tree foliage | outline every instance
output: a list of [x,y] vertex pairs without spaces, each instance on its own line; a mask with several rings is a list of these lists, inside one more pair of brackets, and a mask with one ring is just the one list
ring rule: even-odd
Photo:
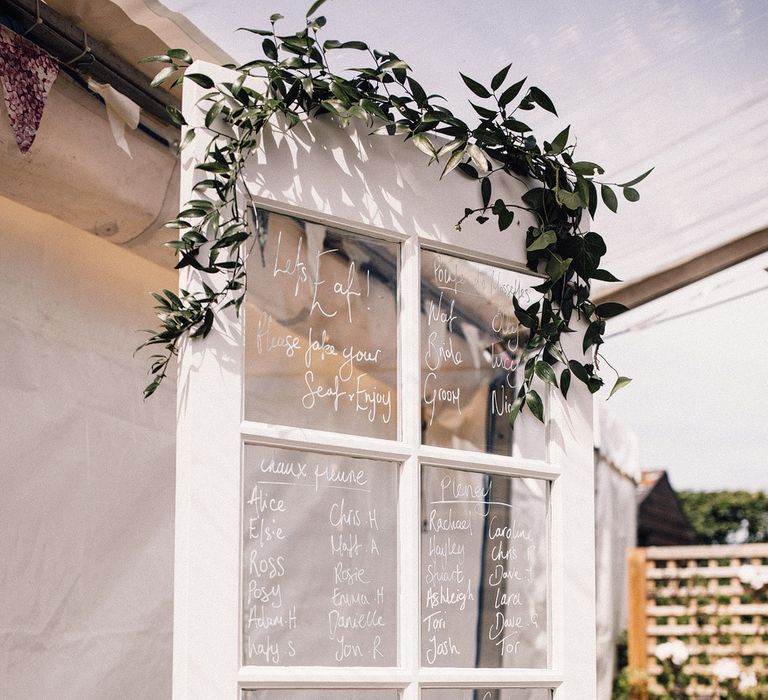
[[762,492],[730,491],[701,492],[695,491],[679,491],[678,495],[684,510],[702,544],[724,544],[744,525],[747,529],[747,543],[768,542],[768,494]]
[[[597,179],[605,170],[596,163],[578,157],[567,126],[550,140],[539,140],[522,118],[536,109],[558,114],[546,92],[526,80],[509,78],[510,64],[495,73],[487,83],[462,74],[477,121],[470,125],[450,111],[439,95],[431,94],[414,77],[407,63],[393,53],[374,50],[362,42],[318,38],[327,21],[316,13],[323,0],[311,6],[305,26],[293,34],[276,31],[281,15],[272,15],[269,28],[244,29],[260,37],[264,56],[234,68],[235,80],[217,84],[207,75],[186,71],[193,59],[181,48],[147,59],[163,65],[153,84],[191,80],[206,91],[199,104],[205,112],[205,128],[186,128],[183,145],[200,133],[209,140],[194,189],[195,196],[169,225],[179,230],[179,239],[169,242],[180,258],[177,268],[193,267],[207,282],[199,292],[182,289],[178,295],[166,290],[155,295],[161,326],[143,345],[161,347],[162,353],[153,355],[146,396],[156,391],[183,339],[207,336],[218,312],[231,305],[239,312],[245,293],[244,243],[253,238],[263,247],[263,236],[242,171],[249,156],[259,146],[262,132],[277,120],[288,130],[308,119],[329,118],[345,128],[353,119],[366,124],[374,134],[400,137],[423,153],[427,164],[439,162],[443,177],[462,175],[478,188],[482,205],[457,209],[457,230],[470,217],[482,224],[493,220],[501,231],[508,229],[522,210],[532,215],[536,223],[526,229],[527,265],[546,278],[535,288],[543,298],[526,306],[514,300],[516,316],[529,335],[523,352],[524,378],[509,416],[512,422],[524,407],[543,420],[542,400],[534,385],[535,377],[559,389],[566,398],[573,376],[593,393],[603,386],[598,351],[603,341],[607,319],[625,310],[619,303],[593,304],[590,300],[591,280],[617,281],[600,263],[607,250],[602,236],[587,226],[601,205],[616,213],[619,191],[629,203],[640,197],[635,187],[650,171],[621,184]],[[589,361],[568,357],[561,341],[565,334],[575,332],[575,319],[587,322],[581,345]],[[493,193],[502,178],[515,178],[528,189],[520,200],[508,201]],[[333,70],[330,63],[339,48],[359,52],[364,67]],[[612,394],[631,380],[616,373]],[[184,127],[184,117],[175,109],[170,117]]]

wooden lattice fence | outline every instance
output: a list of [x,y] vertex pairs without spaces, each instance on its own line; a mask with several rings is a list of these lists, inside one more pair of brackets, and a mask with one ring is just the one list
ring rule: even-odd
[[636,697],[749,698],[768,698],[768,544],[662,547],[639,548],[630,551],[629,661]]

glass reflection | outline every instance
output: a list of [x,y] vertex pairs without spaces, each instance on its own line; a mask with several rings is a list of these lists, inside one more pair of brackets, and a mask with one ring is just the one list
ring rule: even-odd
[[397,658],[397,533],[396,517],[398,464],[386,462],[253,445],[245,445],[242,502],[242,658],[245,665],[291,666],[296,665],[395,666]]
[[529,287],[539,281],[529,275],[422,249],[421,274],[421,349],[422,439],[425,444],[502,454],[540,458],[544,456],[544,433],[524,413],[517,422],[515,432],[510,428],[508,417],[521,382],[520,353],[527,340],[526,329],[518,323],[513,306],[513,295],[524,307],[533,303],[541,296]]
[[263,258],[256,249],[249,255],[246,333],[245,419],[393,439],[397,437],[397,291],[399,246],[290,217],[259,210],[260,225],[267,235]]
[[242,700],[365,700],[398,700],[399,694],[398,690],[388,689],[375,690],[365,689],[352,689],[348,690],[334,689],[272,689],[268,690],[243,690],[242,695]]
[[422,631],[422,664],[426,666],[542,668],[548,665],[548,483],[542,480],[492,475],[447,468],[424,467],[422,471],[421,603]]
[[542,688],[470,689],[459,689],[435,688],[422,690],[421,695],[422,700],[551,700],[552,696],[551,690]]

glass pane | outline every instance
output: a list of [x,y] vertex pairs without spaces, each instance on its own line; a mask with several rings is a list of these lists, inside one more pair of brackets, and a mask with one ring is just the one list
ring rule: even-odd
[[392,666],[396,664],[397,606],[397,483],[398,465],[394,463],[261,446],[245,445],[243,480],[242,621],[243,664],[250,665],[303,665]]
[[271,689],[269,690],[243,690],[242,695],[242,700],[358,700],[399,700],[399,691],[392,689],[363,690],[359,689],[342,690],[338,689]]
[[424,689],[421,693],[422,700],[551,700],[553,692],[549,689],[539,688],[473,689]]
[[424,467],[422,473],[422,524],[421,553],[422,585],[422,663],[427,666],[543,668],[548,664],[548,481],[493,475],[446,468]]
[[343,232],[326,226],[259,210],[259,219],[267,237],[263,260],[257,248],[249,254],[246,337],[245,419],[392,439],[397,438],[397,313],[398,245]]
[[524,307],[534,303],[540,295],[529,288],[541,281],[531,276],[422,249],[421,276],[421,341],[422,441],[426,444],[500,454],[542,458],[544,454],[544,431],[523,415],[512,432],[508,417],[521,382],[520,352],[527,341],[526,329],[517,322],[512,299],[514,294]]

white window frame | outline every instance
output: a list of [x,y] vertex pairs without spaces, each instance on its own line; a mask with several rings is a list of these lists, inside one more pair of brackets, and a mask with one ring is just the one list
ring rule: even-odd
[[[525,459],[421,445],[419,353],[404,351],[420,345],[420,283],[419,252],[421,247],[523,271],[521,248],[514,251],[518,260],[469,247],[474,235],[444,242],[406,230],[397,231],[308,206],[306,201],[278,201],[275,196],[256,196],[253,201],[264,209],[401,244],[399,290],[399,439],[389,440],[243,421],[244,323],[229,309],[204,341],[192,341],[183,348],[179,363],[177,452],[173,699],[234,699],[246,688],[398,688],[403,700],[417,700],[420,688],[544,687],[553,689],[555,700],[582,700],[596,696],[592,402],[585,388],[573,385],[567,406],[558,392],[547,392],[546,459]],[[241,490],[243,447],[246,442],[400,462],[398,513],[398,664],[396,668],[344,667],[270,667],[241,665]],[[549,621],[550,669],[422,668],[421,664],[420,560],[420,469],[422,464],[545,479],[550,482],[550,542]],[[201,138],[182,157],[181,203],[190,198]],[[187,84],[183,111],[189,124],[200,124],[202,112],[195,106],[203,89]],[[189,70],[208,74],[217,82],[232,78],[231,71],[198,62]],[[393,146],[399,158],[407,159],[412,149],[400,144]],[[182,287],[194,286],[189,268],[182,270]],[[380,167],[375,154],[365,168]],[[570,347],[571,356],[579,357],[578,347]]]

